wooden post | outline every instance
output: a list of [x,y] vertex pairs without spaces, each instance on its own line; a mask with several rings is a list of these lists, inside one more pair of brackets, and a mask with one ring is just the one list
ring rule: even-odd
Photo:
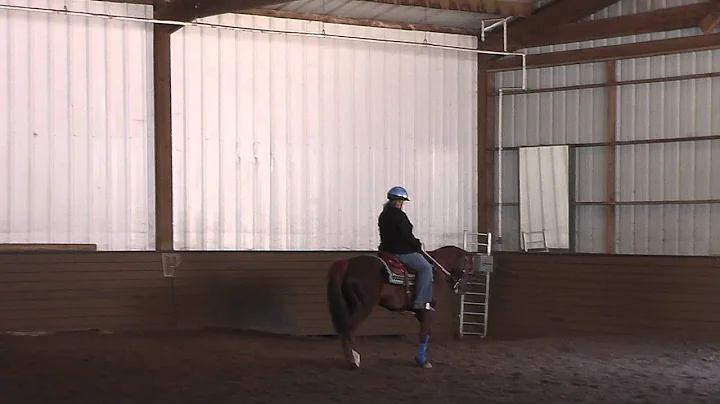
[[171,35],[170,26],[155,24],[153,37],[154,61],[153,65],[154,77],[154,95],[155,129],[154,138],[155,160],[155,187],[156,251],[173,251],[173,219],[172,196],[172,126],[171,103],[171,46],[170,41]]
[[607,114],[607,177],[606,192],[607,196],[606,201],[608,203],[606,211],[606,252],[610,254],[615,254],[615,247],[616,193],[616,135],[617,113],[617,72],[616,74],[617,61],[607,61],[607,81],[608,85]]

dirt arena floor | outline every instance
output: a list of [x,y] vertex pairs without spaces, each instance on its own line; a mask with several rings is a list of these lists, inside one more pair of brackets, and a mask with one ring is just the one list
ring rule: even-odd
[[658,341],[610,337],[587,339],[539,339],[507,342],[489,341],[453,341],[429,345],[434,368],[427,370],[413,366],[414,341],[401,338],[368,338],[358,340],[363,360],[361,370],[347,370],[340,358],[339,343],[329,338],[299,338],[221,331],[118,334],[80,333],[52,336],[0,336],[0,403],[179,403],[371,403],[529,403],[720,403],[720,344]]

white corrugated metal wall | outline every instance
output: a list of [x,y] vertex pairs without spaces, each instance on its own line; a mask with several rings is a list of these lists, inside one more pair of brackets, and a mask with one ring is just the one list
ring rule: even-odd
[[[720,199],[720,182],[711,180],[711,173],[720,171],[720,140],[694,142],[617,146],[616,188],[618,201],[656,201]],[[617,140],[626,140],[708,136],[720,134],[720,77],[623,86],[618,87]],[[504,147],[606,142],[607,88],[506,95],[503,115]],[[616,252],[630,254],[720,254],[720,204],[619,206],[616,212]],[[717,72],[720,65],[720,50],[619,61],[617,73],[619,81],[700,73]],[[577,154],[576,200],[586,202],[602,202],[606,196],[607,147],[578,147]],[[579,65],[528,70],[529,88],[534,89],[605,82],[605,64],[595,63]],[[576,206],[576,249],[581,252],[605,252],[605,207],[596,205]],[[529,49],[528,54],[634,42],[700,33],[699,28],[616,39]],[[504,151],[504,203],[518,203],[517,150]],[[594,16],[599,18],[691,3],[695,1],[653,1],[640,7],[626,0]],[[511,205],[503,207],[504,249],[518,249],[518,206]],[[496,75],[497,88],[519,84],[519,72],[503,72]]]
[[[154,230],[152,82],[152,25],[143,23],[19,11],[0,10],[0,128],[0,242],[96,243],[101,250],[137,250],[154,248]],[[152,17],[152,6],[103,2],[65,1],[67,9],[129,16]],[[50,8],[58,8],[58,3],[48,0],[4,0],[5,4]]]
[[[377,249],[377,219],[388,188],[400,184],[407,186],[412,200],[407,209],[419,237],[431,248],[462,242],[462,231],[476,229],[477,169],[477,57],[472,53],[395,45],[186,27],[172,36],[172,57],[174,192],[174,232],[176,249],[337,250]],[[474,48],[477,38],[363,27],[243,15],[227,15],[205,19],[222,24],[333,33],[355,36],[424,41]]]

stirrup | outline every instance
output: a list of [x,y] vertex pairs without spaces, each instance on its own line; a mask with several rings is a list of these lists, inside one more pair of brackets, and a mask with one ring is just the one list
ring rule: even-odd
[[413,305],[413,311],[435,311],[430,302],[426,302],[422,307],[415,307],[415,305]]

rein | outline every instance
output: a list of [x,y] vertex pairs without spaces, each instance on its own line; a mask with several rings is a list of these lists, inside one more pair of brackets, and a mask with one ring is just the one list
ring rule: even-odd
[[428,253],[423,249],[421,247],[421,252],[428,258],[432,261],[432,263],[438,267],[444,274],[452,279],[452,276],[450,272],[446,270],[443,266]]
[[[426,257],[438,268],[446,275],[446,279],[448,282],[453,284],[452,289],[457,292],[458,287],[460,282],[464,276],[467,270],[466,265],[463,265],[462,276],[456,280],[453,275],[448,271],[433,257],[423,249],[421,247],[421,251],[425,257]],[[466,254],[463,258],[467,262],[468,258]]]

